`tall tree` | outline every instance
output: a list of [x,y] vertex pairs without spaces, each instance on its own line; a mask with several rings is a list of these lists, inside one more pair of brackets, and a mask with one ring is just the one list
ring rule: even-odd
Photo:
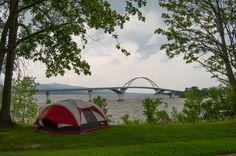
[[[46,75],[47,76],[63,75],[65,71],[73,69],[77,74],[90,74],[90,67],[88,63],[81,58],[81,51],[86,45],[87,41],[86,37],[88,28],[102,29],[106,33],[110,34],[117,40],[116,28],[123,28],[125,22],[129,20],[129,15],[138,15],[139,20],[145,20],[138,8],[146,5],[146,0],[125,0],[125,13],[123,14],[119,13],[112,9],[109,3],[105,0],[23,0],[0,0],[0,72],[1,74],[4,63],[5,71],[5,78],[3,92],[2,106],[0,112],[0,125],[9,126],[11,125],[10,111],[11,95],[11,84],[15,60],[21,57],[30,60],[43,62],[47,66]],[[81,39],[81,47],[79,47],[73,39],[72,36],[79,36]],[[124,49],[120,48],[119,43],[116,47],[126,55],[130,54]]]
[[156,33],[166,36],[169,42],[161,46],[161,48],[166,50],[167,55],[171,58],[182,53],[184,60],[188,63],[197,62],[215,77],[219,79],[221,82],[230,83],[236,96],[236,0],[165,0],[160,0],[159,2],[160,6],[166,9],[166,12],[161,15],[167,25],[167,29],[157,29]]

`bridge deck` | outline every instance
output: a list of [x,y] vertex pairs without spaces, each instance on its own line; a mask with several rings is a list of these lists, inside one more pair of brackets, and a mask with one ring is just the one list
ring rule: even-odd
[[101,90],[110,90],[114,91],[115,90],[120,91],[130,89],[152,89],[159,92],[166,92],[164,91],[170,92],[181,93],[184,91],[169,89],[162,88],[148,87],[133,86],[130,86],[126,87],[104,87],[88,88],[90,87],[86,88],[81,88],[65,89],[50,89],[42,90],[38,90],[38,92],[56,91],[86,91]]

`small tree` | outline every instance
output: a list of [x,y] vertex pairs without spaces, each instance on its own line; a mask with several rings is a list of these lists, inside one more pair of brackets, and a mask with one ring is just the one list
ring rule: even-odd
[[161,103],[160,99],[156,99],[146,98],[143,100],[143,106],[144,108],[143,113],[146,117],[147,124],[148,123],[156,123],[156,117],[155,117],[157,112],[157,108],[160,104],[161,106],[162,101]]
[[186,116],[188,122],[195,122],[200,116],[202,112],[201,105],[203,101],[204,97],[202,92],[201,91],[198,87],[191,87],[189,90],[188,88],[186,92],[185,90],[185,96],[186,98],[184,106],[183,112]]
[[28,124],[33,123],[37,114],[38,107],[37,104],[37,99],[36,99],[32,96],[36,94],[38,83],[35,82],[35,78],[27,76],[21,79],[19,78],[14,82],[13,87],[13,92],[14,94],[12,98],[12,105],[11,109],[12,115],[13,120],[19,122],[26,123]]
[[204,100],[202,104],[202,108],[204,112],[203,113],[203,119],[210,120],[215,120],[224,118],[222,112],[223,108],[223,104],[222,102],[224,94],[222,94],[222,92],[223,88],[219,87],[212,87],[208,89],[208,97]]
[[97,96],[97,97],[93,99],[93,102],[97,105],[102,108],[105,114],[107,115],[107,100],[106,99],[101,97],[102,96]]

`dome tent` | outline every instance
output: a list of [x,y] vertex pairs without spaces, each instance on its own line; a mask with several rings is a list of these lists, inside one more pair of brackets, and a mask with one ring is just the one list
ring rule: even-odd
[[41,131],[45,131],[51,133],[80,133],[93,130],[100,128],[104,128],[108,126],[107,118],[105,114],[102,109],[98,106],[94,104],[80,100],[71,99],[67,99],[67,100],[60,101],[55,103],[56,104],[49,105],[42,108],[36,121],[35,124],[37,126],[37,130]]

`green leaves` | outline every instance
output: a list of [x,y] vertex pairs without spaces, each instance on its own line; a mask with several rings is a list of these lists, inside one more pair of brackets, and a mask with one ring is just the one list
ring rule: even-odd
[[[115,33],[118,28],[122,29],[128,20],[130,15],[137,15],[140,20],[144,21],[145,19],[139,9],[140,8],[146,5],[146,0],[125,0],[126,8],[125,6],[126,13],[121,14],[112,9],[109,3],[104,0],[94,0],[90,1],[86,0],[57,0],[59,1],[51,0],[34,2],[27,0],[21,0],[20,5],[21,11],[19,15],[19,21],[21,21],[21,26],[19,26],[17,48],[16,46],[17,57],[22,57],[36,61],[42,61],[47,67],[46,75],[47,77],[59,75],[63,75],[68,70],[73,70],[78,74],[91,74],[89,64],[81,58],[81,52],[85,47],[89,39],[87,36],[87,30],[91,28],[102,29],[106,33],[111,35],[118,43],[118,35]],[[125,55],[129,55],[130,53],[119,45],[115,47],[120,50]],[[75,40],[71,36],[76,36],[82,40]],[[22,8],[26,8],[23,11]]]
[[184,105],[183,112],[181,113],[184,120],[188,122],[194,122],[198,120],[221,120],[227,118],[234,117],[232,116],[236,114],[236,110],[235,103],[236,97],[233,93],[233,89],[228,86],[222,87],[224,86],[221,86],[217,87],[212,87],[208,89],[201,89],[201,90],[197,87],[190,87],[192,88],[186,90],[185,92],[186,100]]
[[147,123],[151,123],[152,124],[157,122],[156,119],[157,107],[161,105],[162,102],[158,99],[145,98],[143,101],[143,106],[144,108],[143,113],[146,117],[146,119]]
[[105,114],[107,115],[107,100],[106,99],[101,97],[102,96],[97,96],[97,97],[93,99],[93,102],[97,105],[102,108]]
[[14,82],[12,92],[13,92],[12,103],[11,111],[12,115],[14,121],[19,122],[31,124],[34,122],[38,111],[37,99],[35,99],[34,95],[36,94],[38,83],[35,82],[35,78],[31,77],[25,77],[21,79],[19,78]]
[[[225,76],[227,76],[229,80],[228,81],[233,87],[236,93],[236,78],[235,71],[233,75],[232,73],[236,70],[236,51],[235,47],[236,43],[236,23],[231,21],[236,18],[235,11],[236,3],[231,0],[217,1],[211,1],[213,0],[205,1],[181,0],[182,1],[174,0],[160,0],[159,2],[160,6],[168,11],[162,14],[162,18],[167,26],[168,27],[164,29],[158,28],[154,33],[160,34],[166,37],[169,42],[161,46],[161,49],[164,49],[169,57],[172,58],[177,55],[183,54],[183,58],[187,63],[198,62],[212,74],[212,75],[220,80],[225,82]],[[230,64],[230,68],[226,69],[226,64]]]
[[[126,0],[126,10],[129,14],[134,15],[138,14],[136,15],[138,15],[138,19],[142,21],[145,21],[145,18],[142,14],[138,9],[138,8],[137,8],[133,5],[132,0]],[[139,7],[145,6],[147,2],[145,1],[147,0],[133,0],[134,1],[138,3],[138,7],[141,8]]]

